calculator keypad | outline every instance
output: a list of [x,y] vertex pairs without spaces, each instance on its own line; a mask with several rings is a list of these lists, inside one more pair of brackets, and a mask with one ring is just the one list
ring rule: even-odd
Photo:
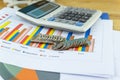
[[[94,10],[87,9],[81,8],[73,8],[69,7],[67,8],[61,12],[55,15],[51,18],[51,21],[62,22],[60,23],[65,23],[78,26],[82,26],[87,20],[89,20],[96,11]],[[49,18],[48,20],[50,21]]]

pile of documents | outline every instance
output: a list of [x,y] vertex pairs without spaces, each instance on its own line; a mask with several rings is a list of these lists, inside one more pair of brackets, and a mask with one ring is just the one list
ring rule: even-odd
[[[116,75],[116,70],[118,70],[120,65],[118,65],[118,59],[120,56],[118,53],[120,52],[118,43],[120,43],[120,39],[118,40],[116,35],[120,32],[113,31],[112,26],[113,28],[113,21],[107,19],[106,21],[103,16],[93,25],[91,29],[90,29],[84,33],[66,32],[68,31],[57,30],[50,28],[50,29],[40,25],[36,25],[25,20],[15,15],[16,10],[9,8],[3,8],[0,12],[0,74],[3,79],[8,80],[12,79],[19,80],[113,80],[117,79]],[[82,47],[72,48],[68,50],[59,51],[55,50],[57,51],[51,49],[51,45],[47,44],[31,43],[30,39],[39,33],[43,34],[54,35],[62,36],[69,40],[70,39],[74,39],[86,37],[84,38],[90,38],[91,44],[91,45],[86,47]],[[119,76],[120,71],[117,71],[117,76]]]

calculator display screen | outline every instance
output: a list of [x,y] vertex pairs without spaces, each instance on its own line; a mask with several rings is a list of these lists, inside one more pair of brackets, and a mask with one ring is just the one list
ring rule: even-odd
[[48,5],[41,8],[40,10],[44,11],[45,12],[49,10],[54,8],[54,6],[50,4],[48,4]]
[[42,1],[41,1],[36,3],[26,7],[20,10],[19,11],[32,17],[37,19],[42,17],[55,10],[60,6],[54,3],[45,1],[46,2]]

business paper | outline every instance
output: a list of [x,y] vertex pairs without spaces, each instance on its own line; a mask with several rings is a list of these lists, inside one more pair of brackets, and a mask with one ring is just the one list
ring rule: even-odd
[[106,78],[94,77],[89,76],[77,75],[71,75],[65,74],[61,74],[61,79],[59,80],[114,80],[111,78]]
[[[42,26],[41,27],[37,27],[37,25],[32,24],[20,18],[15,15],[14,10],[11,9],[6,8],[1,11],[5,13],[6,13],[12,17],[6,18],[7,19],[3,22],[1,22],[1,34],[0,39],[1,37],[0,44],[0,56],[1,62],[5,62],[6,63],[15,65],[31,69],[47,71],[64,73],[81,74],[89,75],[100,76],[104,77],[109,76],[114,74],[113,57],[113,49],[111,46],[105,45],[103,44],[110,44],[112,43],[112,25],[113,25],[111,20],[98,20],[98,22],[89,30],[88,30],[87,34],[85,33],[74,33],[63,31],[51,29],[46,28]],[[56,51],[46,48],[47,44],[34,44],[30,43],[30,41],[31,37],[39,33],[45,33],[50,35],[54,35],[58,34],[69,39],[73,36],[75,38],[85,37],[90,35],[92,35],[92,40],[90,40],[95,42],[95,44],[93,44],[92,48],[87,51],[86,50],[85,48],[79,47],[75,49],[71,49],[66,51]],[[9,13],[10,11],[10,10],[14,13]],[[108,36],[108,34],[111,35],[111,36]],[[19,37],[17,36],[20,35]],[[107,33],[106,31],[107,29]]]
[[120,80],[120,36],[119,38],[120,34],[120,31],[113,31],[114,36],[113,39],[114,37],[113,41],[114,39],[114,44],[113,48],[114,48],[115,62],[115,75],[114,80]]
[[120,36],[119,38],[120,34],[120,31],[117,31],[113,30],[113,42],[114,46],[113,44],[114,55],[115,59],[114,57],[115,61],[115,65],[114,63],[115,67],[115,75],[113,77],[109,78],[101,78],[95,77],[85,76],[75,75],[61,74],[61,80],[71,80],[69,79],[74,80],[120,80]]
[[[120,41],[119,34],[120,36],[120,31],[113,31],[114,37],[113,36],[114,40],[113,38],[114,47],[113,45],[115,56],[116,56],[115,59],[115,66],[116,64],[115,70],[116,72],[115,73],[116,75],[112,78],[103,78],[91,76],[77,75],[67,74],[57,74],[55,75],[51,73],[53,75],[50,75],[49,77],[46,71],[46,73],[45,72],[41,71],[39,72],[42,73],[43,73],[43,74],[40,75],[43,75],[44,74],[44,76],[45,77],[45,73],[49,79],[50,79],[50,80],[54,78],[54,77],[51,76],[54,75],[54,76],[58,76],[58,75],[60,76],[55,79],[56,80],[120,80],[120,66],[119,59],[120,53],[119,55],[120,51],[119,49],[120,45]],[[9,64],[8,68],[12,69],[10,70],[8,69],[11,73],[11,74],[15,71],[12,71],[12,70],[18,68],[16,69],[20,69],[17,67],[13,67],[15,66],[11,67]],[[0,80],[4,80],[1,78],[0,76]],[[43,78],[41,79],[46,79],[46,78]],[[5,72],[4,70],[3,72]]]

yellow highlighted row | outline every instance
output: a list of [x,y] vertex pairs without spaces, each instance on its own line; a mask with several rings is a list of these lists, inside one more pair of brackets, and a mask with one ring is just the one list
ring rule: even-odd
[[52,28],[49,34],[49,35],[53,35],[53,34],[55,30],[53,29]]
[[34,35],[38,30],[40,27],[38,25],[35,29],[24,42],[23,45],[24,43],[24,45],[28,43],[28,42]]
[[1,25],[0,24],[0,29],[4,28],[5,27],[11,23],[11,21],[8,21],[6,22]]
[[19,33],[19,30],[15,30],[6,40],[9,41],[18,31]]
[[82,46],[78,47],[78,51],[82,51],[82,47],[80,47]]

